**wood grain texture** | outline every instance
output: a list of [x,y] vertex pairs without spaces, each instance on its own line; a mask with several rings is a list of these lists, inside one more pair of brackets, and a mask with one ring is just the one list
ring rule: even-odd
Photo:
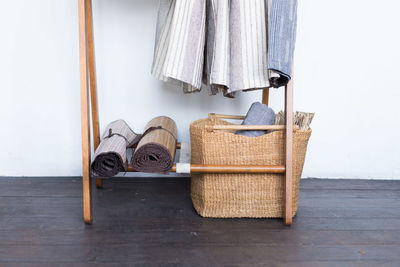
[[284,220],[286,225],[292,225],[292,200],[293,190],[292,186],[293,172],[293,80],[292,78],[285,88],[285,111],[286,133],[286,147],[285,145],[286,152],[286,156],[285,165],[286,169],[285,180],[285,216]]
[[[285,166],[279,165],[272,166],[268,165],[219,165],[197,164],[191,164],[190,169],[191,173],[285,173]],[[130,163],[128,166],[128,172],[137,172],[133,166]],[[172,169],[171,167],[171,172],[176,172],[176,164],[173,164]]]
[[89,103],[89,96],[88,73],[89,66],[88,61],[88,42],[86,0],[78,0],[79,31],[79,40],[80,62],[80,86],[81,108],[81,120],[82,142],[82,151],[83,193],[83,214],[85,223],[91,224],[92,220],[91,190],[91,182],[90,165],[91,161],[90,136],[90,126]]
[[[88,45],[89,67],[90,89],[90,99],[92,119],[93,142],[94,146],[94,150],[96,150],[100,143],[100,134],[99,117],[97,95],[97,90],[96,67],[95,57],[94,36],[93,17],[92,4],[92,0],[86,0],[87,11],[86,9],[87,15],[88,37]],[[102,178],[96,178],[96,187],[101,189],[102,185]]]
[[[234,165],[209,165],[195,164],[191,164],[190,169],[191,173],[285,173],[285,167],[278,165],[274,166],[264,165],[240,165],[242,166]],[[176,171],[176,168],[175,164],[171,171]]]
[[268,106],[269,104],[269,95],[270,91],[268,87],[267,89],[264,89],[262,95],[262,103]]
[[90,99],[92,119],[94,149],[97,149],[100,143],[100,137],[99,116],[98,112],[97,89],[96,68],[95,55],[94,38],[93,19],[92,4],[92,0],[86,0],[87,25],[88,29],[88,60],[89,64],[90,92]]
[[129,266],[134,265],[245,266],[399,266],[400,259],[400,181],[330,180],[306,179],[301,182],[299,211],[291,228],[285,227],[280,220],[270,219],[205,219],[198,216],[193,209],[190,198],[190,180],[185,178],[115,178],[104,181],[104,189],[93,192],[93,200],[96,204],[95,223],[90,226],[81,223],[82,191],[82,177],[61,178],[57,177],[43,178],[0,178],[0,266]]

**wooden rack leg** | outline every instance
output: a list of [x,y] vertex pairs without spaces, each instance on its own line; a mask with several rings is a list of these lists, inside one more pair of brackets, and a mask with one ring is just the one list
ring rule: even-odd
[[268,106],[269,104],[269,88],[263,90],[262,99],[262,103]]
[[[96,71],[95,56],[94,42],[93,21],[92,0],[86,0],[87,25],[88,29],[88,47],[89,67],[90,85],[91,107],[92,120],[93,130],[93,134],[94,150],[96,150],[100,143],[99,117],[98,114],[97,91]],[[102,178],[96,178],[96,184],[97,188],[102,188],[103,182]]]
[[86,0],[78,0],[79,18],[79,39],[80,61],[80,85],[81,107],[81,118],[82,140],[82,167],[83,177],[82,181],[83,185],[83,209],[84,221],[89,224],[92,223],[91,186],[90,163],[90,127],[89,104],[88,70],[88,46],[87,23],[86,4]]
[[285,105],[286,127],[286,158],[285,189],[285,216],[284,220],[286,225],[291,225],[292,223],[293,212],[292,211],[292,183],[293,167],[292,169],[293,161],[293,152],[292,154],[293,148],[293,78],[288,84],[285,89]]

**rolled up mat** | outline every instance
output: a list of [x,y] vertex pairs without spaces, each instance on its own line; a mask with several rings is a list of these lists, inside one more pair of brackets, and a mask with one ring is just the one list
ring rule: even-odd
[[[273,125],[275,121],[275,112],[270,108],[264,104],[263,104],[259,102],[254,102],[247,113],[242,125]],[[236,132],[236,134],[241,135],[252,137],[257,137],[262,135],[266,133],[268,133],[268,131],[260,130],[252,130],[244,131],[246,130],[241,130]]]
[[99,147],[96,149],[91,166],[92,173],[97,176],[106,177],[111,177],[117,174],[121,171],[126,171],[128,167],[126,153],[126,148],[134,144],[141,136],[132,131],[125,121],[121,120],[117,120],[109,124],[104,131]]
[[171,170],[174,160],[176,148],[177,130],[176,123],[170,118],[165,116],[161,116],[153,119],[146,125],[145,130],[132,156],[132,164],[135,170],[142,172],[159,173],[167,173]]

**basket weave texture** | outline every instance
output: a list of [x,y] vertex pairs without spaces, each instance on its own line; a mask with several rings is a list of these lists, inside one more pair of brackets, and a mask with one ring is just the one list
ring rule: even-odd
[[[252,174],[192,174],[191,181],[191,196],[194,207],[198,214],[204,217],[225,218],[245,217],[254,218],[284,218],[284,174]],[[230,125],[226,121],[215,118],[196,120],[190,124],[190,129],[192,157],[190,161],[194,164],[204,164],[255,165],[285,165],[285,131],[276,131],[257,137],[249,137],[235,134],[231,131],[216,130],[212,131],[206,130],[206,125]],[[305,131],[295,130],[293,134],[293,203],[293,217],[296,213],[298,208],[298,199],[299,185],[308,143],[311,133],[311,129]]]

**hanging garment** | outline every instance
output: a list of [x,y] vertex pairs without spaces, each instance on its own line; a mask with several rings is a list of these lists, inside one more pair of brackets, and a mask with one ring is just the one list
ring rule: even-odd
[[220,88],[221,86],[225,87],[228,93],[242,90],[263,89],[270,87],[267,66],[267,41],[268,19],[268,3],[271,1],[263,0],[254,0],[250,1],[234,0],[209,0],[207,5],[208,9],[207,18],[207,31],[206,64],[205,68],[206,78],[203,83],[211,86],[212,94],[216,93],[215,87]]
[[[269,11],[273,12],[273,0],[253,0],[249,1],[237,0],[161,0],[159,10],[152,74],[159,79],[180,85],[185,93],[200,91],[202,83],[210,86],[211,94],[216,94],[219,90],[223,91],[225,96],[233,96],[234,92],[242,90],[264,89],[270,87],[270,81],[279,78],[279,74],[271,75],[275,70],[279,72],[280,68],[272,68],[268,71],[268,59],[269,51],[267,46],[269,22]],[[272,54],[278,59],[281,55],[271,50]],[[275,5],[278,11],[282,9],[279,5]],[[270,22],[277,23],[277,19]],[[277,38],[282,36],[276,33]]]
[[156,43],[152,70],[152,74],[158,79],[180,85],[185,93],[195,92],[200,90],[202,81],[202,77],[204,57],[203,58],[205,39],[205,26],[206,4],[205,0],[160,0],[156,37]]
[[268,69],[274,71],[279,74],[271,78],[271,84],[275,87],[279,87],[285,85],[290,80],[292,73],[292,63],[295,46],[297,22],[297,8],[298,4],[297,0],[273,0],[270,12],[270,26],[268,46]]

